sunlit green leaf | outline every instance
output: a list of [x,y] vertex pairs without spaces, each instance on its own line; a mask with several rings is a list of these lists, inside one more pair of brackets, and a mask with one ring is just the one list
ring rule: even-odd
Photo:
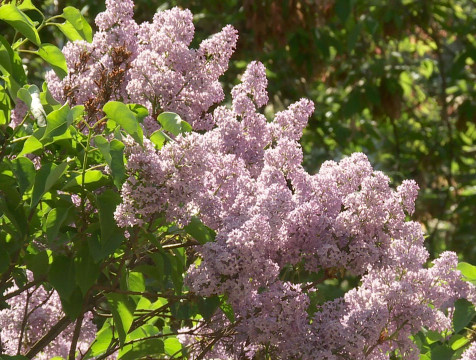
[[103,109],[108,118],[114,121],[119,125],[140,144],[142,145],[143,139],[143,133],[142,129],[134,112],[130,110],[128,106],[120,102],[116,101],[110,101],[105,105]]
[[159,149],[161,149],[165,142],[166,138],[161,130],[158,130],[154,132],[149,137],[153,144],[154,143],[157,147]]
[[105,176],[102,171],[96,170],[87,170],[84,174],[84,178],[82,174],[78,175],[68,182],[67,182],[63,188],[63,190],[68,190],[75,187],[81,187],[84,185],[86,188],[91,189],[91,187],[95,188],[99,186],[104,183]]
[[206,243],[214,240],[216,235],[214,231],[206,226],[196,217],[192,217],[192,218],[188,225],[184,227],[184,230],[196,240],[201,244],[205,244]]
[[164,340],[164,348],[166,353],[171,356],[176,356],[180,355],[182,348],[182,346],[178,339],[174,337],[170,337]]
[[37,31],[31,19],[20,10],[16,6],[12,4],[8,4],[0,6],[0,19],[6,22],[13,27],[36,45],[40,46],[41,41]]
[[65,58],[63,54],[60,49],[55,46],[51,44],[42,44],[37,52],[38,55],[51,65],[53,69],[59,78],[62,79],[67,75],[68,71]]
[[119,338],[121,344],[124,344],[126,336],[132,324],[134,318],[133,314],[135,307],[134,303],[126,296],[122,294],[115,293],[111,293],[107,295],[108,302],[113,316],[115,328],[118,334]]
[[181,119],[179,115],[171,112],[163,112],[157,118],[159,122],[162,126],[164,130],[169,132],[176,136],[182,133],[188,132],[192,131],[192,127],[186,122]]

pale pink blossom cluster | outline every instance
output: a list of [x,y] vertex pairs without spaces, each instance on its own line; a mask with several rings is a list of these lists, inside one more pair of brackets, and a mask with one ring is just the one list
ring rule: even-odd
[[[409,338],[425,327],[436,331],[451,330],[451,311],[447,312],[460,297],[475,301],[475,288],[461,278],[455,253],[445,252],[428,268],[424,266],[428,258],[421,227],[405,217],[413,213],[418,187],[414,181],[405,181],[394,191],[390,186],[388,177],[373,168],[364,154],[356,153],[338,162],[326,161],[316,175],[308,174],[301,165],[303,156],[299,141],[314,104],[304,98],[276,115],[274,121],[268,122],[257,110],[267,101],[265,69],[261,63],[253,62],[248,66],[241,83],[232,90],[232,108],[219,106],[212,113],[214,128],[204,133],[193,133],[178,137],[157,152],[148,140],[143,147],[130,140],[127,147],[129,177],[122,190],[123,203],[116,209],[116,221],[124,227],[144,224],[160,214],[165,214],[169,220],[184,225],[195,215],[217,232],[216,240],[199,248],[202,263],[189,269],[186,283],[192,291],[204,296],[226,294],[238,320],[236,342],[247,346],[235,346],[230,358],[248,356],[267,345],[283,359],[389,359],[391,352],[396,351],[405,359],[419,359],[418,349]],[[332,278],[344,273],[362,276],[360,286],[331,302],[324,303],[313,315],[309,315],[309,291],[316,291],[316,284],[294,284],[281,278],[282,269],[292,266],[316,273],[320,271]]]
[[[47,334],[49,330],[65,316],[61,304],[60,298],[55,290],[47,290],[41,285],[37,285],[5,301],[9,307],[0,311],[0,353],[7,355],[26,354],[38,340]],[[38,360],[46,360],[58,356],[67,358],[69,353],[75,324],[71,324],[55,338],[44,347],[33,359]],[[87,312],[84,317],[77,346],[77,354],[84,354],[95,339],[97,329],[92,320],[92,312]],[[6,294],[11,293],[19,289],[15,284]],[[27,272],[29,281],[33,280],[32,272]]]
[[28,107],[27,106],[23,101],[19,100],[16,105],[14,109],[11,112],[11,120],[9,124],[10,127],[15,128],[22,123],[23,119],[27,115],[28,111]]
[[117,100],[129,103],[139,103],[147,107],[151,116],[145,119],[146,129],[152,131],[158,127],[156,119],[157,115],[164,111],[177,112],[196,129],[210,129],[213,125],[212,120],[206,112],[213,105],[223,100],[224,94],[218,79],[226,70],[237,41],[237,32],[233,27],[227,26],[219,33],[202,42],[198,49],[189,48],[194,34],[193,16],[190,11],[176,8],[156,13],[152,22],[145,22],[139,25],[133,19],[133,0],[118,1],[106,0],[106,11],[98,15],[96,21],[99,31],[95,33],[92,43],[82,41],[70,42],[62,49],[67,61],[69,73],[62,81],[52,71],[47,74],[48,87],[58,101],[84,105],[91,114],[100,109],[107,101]]
[[476,343],[474,340],[470,345],[464,352],[462,355],[461,360],[472,360],[476,359]]

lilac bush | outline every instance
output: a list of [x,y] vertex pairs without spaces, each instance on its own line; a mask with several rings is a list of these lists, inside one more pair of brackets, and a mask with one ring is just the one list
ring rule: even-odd
[[[418,187],[414,181],[404,181],[396,191],[391,189],[388,176],[374,170],[364,154],[356,153],[338,163],[327,161],[316,175],[309,175],[302,166],[302,150],[298,142],[314,108],[311,101],[303,99],[281,112],[270,123],[258,110],[268,102],[265,68],[260,62],[251,63],[232,92],[232,107],[220,106],[210,113],[207,109],[224,99],[218,79],[225,71],[237,39],[236,31],[228,25],[222,32],[203,42],[197,50],[189,48],[194,32],[191,12],[177,9],[156,13],[152,23],[135,24],[132,18],[133,1],[107,1],[107,10],[96,19],[99,30],[91,44],[70,43],[64,50],[69,67],[76,70],[61,82],[51,72],[48,83],[58,100],[87,104],[99,96],[110,83],[102,81],[102,72],[115,73],[117,64],[113,56],[121,50],[127,55],[119,66],[122,78],[109,98],[145,104],[151,115],[145,122],[150,131],[158,128],[155,118],[163,111],[175,111],[196,130],[208,130],[178,136],[158,151],[149,140],[142,146],[131,139],[127,142],[128,178],[121,191],[122,201],[114,216],[122,228],[145,224],[164,213],[168,220],[184,226],[195,215],[217,233],[216,241],[198,248],[202,263],[189,269],[186,283],[193,292],[205,296],[225,294],[233,307],[238,323],[234,349],[236,356],[245,351],[248,357],[267,343],[283,358],[322,359],[386,359],[395,349],[404,359],[418,359],[420,354],[410,338],[424,327],[441,332],[451,330],[451,307],[458,298],[474,299],[475,288],[461,279],[455,254],[446,252],[428,268],[424,267],[429,256],[423,245],[423,234],[421,226],[405,218],[413,213]],[[322,305],[314,315],[308,315],[309,292],[316,291],[315,284],[294,284],[280,279],[280,270],[289,265],[302,267],[311,272],[324,271],[329,278],[345,272],[362,277],[362,284],[343,297]],[[82,55],[89,59],[84,71],[77,71],[75,62]],[[66,89],[77,89],[68,94]]]
[[[268,103],[266,69],[260,62],[251,62],[231,93],[231,104],[224,104],[225,93],[219,81],[237,44],[238,34],[230,25],[201,43],[197,49],[190,47],[194,34],[192,12],[175,8],[155,14],[152,21],[137,25],[133,18],[133,1],[106,0],[107,9],[96,18],[98,30],[91,39],[69,42],[62,50],[69,73],[63,76],[55,69],[47,73],[47,87],[58,104],[45,104],[55,109],[47,116],[47,128],[29,135],[19,156],[36,152],[38,173],[45,169],[45,159],[38,155],[61,126],[54,115],[66,108],[62,121],[73,127],[68,133],[76,158],[64,157],[61,164],[47,165],[67,172],[62,184],[45,195],[40,212],[35,212],[40,198],[29,203],[29,219],[44,224],[34,233],[37,238],[28,250],[34,255],[48,247],[46,265],[72,273],[75,289],[58,282],[58,275],[44,274],[52,286],[38,284],[8,299],[0,315],[1,350],[10,355],[25,354],[65,316],[65,306],[79,299],[80,316],[74,311],[58,336],[53,336],[35,358],[133,358],[134,351],[144,357],[167,353],[166,358],[188,357],[202,359],[311,359],[420,359],[420,349],[414,341],[421,331],[434,331],[444,338],[453,332],[456,302],[462,298],[476,304],[476,288],[459,272],[457,254],[446,251],[430,262],[421,225],[411,220],[419,188],[415,181],[405,180],[394,190],[387,175],[374,169],[364,153],[355,153],[338,161],[325,161],[315,175],[302,168],[303,152],[299,142],[315,105],[303,98],[267,119],[260,110]],[[342,282],[357,279],[343,296],[327,296],[325,284],[330,281]],[[31,110],[18,100],[10,125],[18,131]],[[37,268],[25,260],[26,266],[11,265],[1,286],[14,283],[13,269]],[[202,242],[188,229],[198,221],[202,232],[215,236]],[[216,305],[188,316],[180,314],[208,302]],[[462,360],[474,357],[473,345],[464,352]],[[66,240],[59,235],[61,229],[77,234]],[[98,333],[89,309],[93,309],[101,328]],[[49,178],[32,189],[56,183]],[[184,242],[169,242],[186,233]],[[291,275],[307,273],[303,280]],[[62,205],[52,211],[54,200]]]

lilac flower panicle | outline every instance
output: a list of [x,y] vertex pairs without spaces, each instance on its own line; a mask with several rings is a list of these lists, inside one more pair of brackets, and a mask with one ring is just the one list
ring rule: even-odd
[[[64,316],[59,296],[55,290],[48,291],[40,284],[7,300],[9,308],[0,310],[0,343],[3,353],[9,355],[17,355],[18,348],[24,354],[40,339]],[[75,324],[70,324],[33,359],[38,360],[46,360],[57,356],[68,357]],[[80,335],[77,345],[77,352],[85,354],[96,335],[97,329],[92,321],[93,313],[87,312],[84,317]],[[33,280],[32,272],[26,271],[29,281]],[[8,290],[7,294],[19,289],[15,286]],[[23,323],[25,324],[23,334],[22,329]],[[18,346],[21,337],[21,347]]]
[[23,101],[19,100],[12,111],[11,112],[11,120],[9,126],[13,128],[15,128],[22,123],[23,119],[27,115],[28,111],[28,107]]
[[475,360],[476,358],[476,342],[473,341],[468,348],[464,351],[460,360]]
[[[390,353],[396,351],[406,359],[419,359],[419,351],[409,337],[425,327],[437,331],[451,330],[451,312],[446,312],[458,298],[474,296],[475,288],[461,279],[454,253],[446,252],[428,268],[424,266],[428,258],[420,225],[405,218],[413,212],[418,187],[414,181],[405,181],[395,190],[391,188],[389,178],[381,172],[374,170],[364,153],[356,153],[338,162],[326,161],[317,174],[310,175],[302,167],[303,153],[298,141],[314,108],[311,102],[303,99],[277,114],[274,121],[267,122],[258,111],[267,99],[265,72],[262,64],[254,62],[247,67],[240,84],[233,88],[231,109],[220,105],[212,114],[215,127],[204,133],[194,132],[168,143],[158,152],[146,140],[144,149],[131,141],[127,146],[129,177],[122,190],[123,201],[114,214],[119,225],[125,227],[143,223],[157,214],[165,214],[169,220],[184,225],[195,215],[217,232],[216,240],[197,249],[202,259],[200,266],[192,266],[185,281],[192,291],[203,296],[226,294],[239,322],[234,344],[247,343],[250,355],[268,344],[283,358],[322,359],[389,359]],[[310,272],[324,271],[331,278],[342,272],[361,276],[362,284],[335,301],[322,304],[312,317],[308,313],[310,288],[282,280],[280,275],[283,267],[302,266]],[[238,355],[236,348],[222,341],[216,349],[228,349],[229,359]]]
[[68,43],[63,49],[70,73],[61,81],[51,70],[46,77],[50,91],[58,101],[85,105],[89,122],[96,122],[103,106],[107,101],[115,100],[142,104],[148,108],[150,116],[144,120],[146,129],[150,132],[159,128],[155,117],[163,111],[177,112],[196,129],[209,129],[213,126],[212,117],[207,112],[211,106],[223,100],[224,94],[218,79],[226,70],[238,38],[236,30],[230,26],[226,26],[217,34],[202,42],[197,50],[189,47],[194,35],[193,17],[190,11],[176,8],[156,13],[152,22],[139,25],[133,19],[133,0],[122,1],[108,0],[106,4],[106,11],[97,15],[96,22],[100,31],[95,33],[91,44],[83,41]]

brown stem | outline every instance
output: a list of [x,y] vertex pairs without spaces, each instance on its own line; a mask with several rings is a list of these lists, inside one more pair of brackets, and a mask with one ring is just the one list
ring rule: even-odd
[[64,316],[51,328],[47,334],[46,334],[32,346],[25,356],[29,359],[33,359],[33,357],[37,355],[45,347],[61,333],[72,321],[66,316]]
[[28,315],[28,307],[29,303],[32,293],[27,292],[27,294],[24,311],[23,317],[22,321],[20,334],[18,342],[17,355],[20,355],[21,351],[22,344],[26,326],[27,325]]
[[38,279],[33,281],[14,291],[3,296],[2,297],[1,299],[4,301],[14,297],[18,295],[36,285],[37,285],[43,281],[46,278],[42,277]]
[[202,360],[218,341],[222,339],[222,338],[231,334],[233,329],[240,323],[240,320],[238,320],[229,327],[223,330],[219,335],[214,338],[212,342],[210,342],[196,358],[195,360]]
[[142,292],[134,291],[124,290],[117,288],[98,285],[92,287],[95,289],[102,290],[104,291],[122,294],[129,295],[136,295],[156,298],[160,297],[169,299],[178,300],[185,300],[190,299],[191,296],[184,295],[184,296],[171,295],[163,293]]
[[78,340],[80,335],[82,323],[83,323],[84,313],[82,312],[80,316],[78,318],[76,322],[72,340],[71,343],[70,349],[69,351],[68,360],[74,360],[75,358],[76,349]]

